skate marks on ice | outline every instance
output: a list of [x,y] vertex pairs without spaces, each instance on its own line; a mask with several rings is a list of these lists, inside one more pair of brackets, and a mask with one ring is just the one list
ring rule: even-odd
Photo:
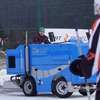
[[[4,84],[2,88],[0,85],[0,99],[5,100],[40,100],[38,99],[44,100],[48,100],[46,99],[51,100],[56,100],[54,99],[59,100],[64,100],[61,98],[59,98],[53,95],[47,94],[49,95],[40,95],[32,97],[28,97],[24,96],[23,91],[22,93],[22,89],[21,89],[12,83],[11,82],[7,82],[5,83]],[[87,96],[83,96],[81,95],[77,92],[78,93],[73,93],[73,95],[71,97],[63,99],[66,100],[66,99],[69,100],[88,100],[88,97]],[[95,93],[91,95],[91,100],[95,100]]]
[[7,81],[9,82],[5,82],[3,86],[0,86],[0,95],[6,95],[4,96],[9,95],[13,95],[11,96],[15,95],[16,96],[20,96],[24,95],[22,91],[22,89],[21,89],[11,82]]

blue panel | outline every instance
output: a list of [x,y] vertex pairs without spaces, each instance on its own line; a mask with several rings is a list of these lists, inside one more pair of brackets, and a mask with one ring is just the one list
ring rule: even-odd
[[[72,60],[79,56],[79,51],[77,45],[73,43],[72,44],[70,43],[68,44],[48,44],[50,45],[42,44],[44,45],[35,44],[37,45],[33,44],[35,45],[30,45],[30,65],[32,66],[47,65],[58,65],[67,64],[69,60]],[[83,54],[84,53],[86,53],[88,48],[87,49],[86,45],[82,45]]]
[[[19,47],[14,50],[7,50],[6,52],[7,56],[6,57],[7,69],[7,73],[10,74],[24,74],[25,72],[25,58],[24,60],[25,56],[24,51],[24,47],[25,46],[21,45]],[[11,57],[11,56],[15,57],[15,67],[14,68],[10,66],[9,65],[9,57]]]

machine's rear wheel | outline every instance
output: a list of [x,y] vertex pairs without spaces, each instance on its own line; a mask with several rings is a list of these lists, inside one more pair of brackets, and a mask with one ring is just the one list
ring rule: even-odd
[[66,80],[64,78],[60,78],[55,81],[54,82],[52,88],[52,90],[53,94],[61,98],[66,98],[71,96],[72,94],[73,93],[68,91],[68,86]]
[[26,96],[35,96],[36,94],[36,85],[33,79],[31,78],[26,78],[24,82],[23,83],[23,91]]

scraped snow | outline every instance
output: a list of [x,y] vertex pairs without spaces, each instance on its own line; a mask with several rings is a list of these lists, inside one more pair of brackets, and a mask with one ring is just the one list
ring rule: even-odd
[[10,81],[10,79],[11,75],[7,75],[7,70],[6,69],[2,69],[1,71],[0,69],[0,86],[3,86],[4,82],[9,81]]

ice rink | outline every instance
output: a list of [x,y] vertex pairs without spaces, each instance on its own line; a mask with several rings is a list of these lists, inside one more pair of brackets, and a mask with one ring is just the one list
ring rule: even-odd
[[[6,84],[5,82],[3,87],[0,87],[0,100],[83,100],[88,100],[88,97],[87,96],[83,96],[76,92],[75,94],[74,92],[72,96],[68,98],[64,98],[64,99],[63,98],[59,98],[55,96],[51,95],[41,95],[30,97],[28,97],[24,96],[24,95],[21,89],[16,86],[10,82],[6,82]],[[91,95],[91,100],[95,100],[95,93]]]

